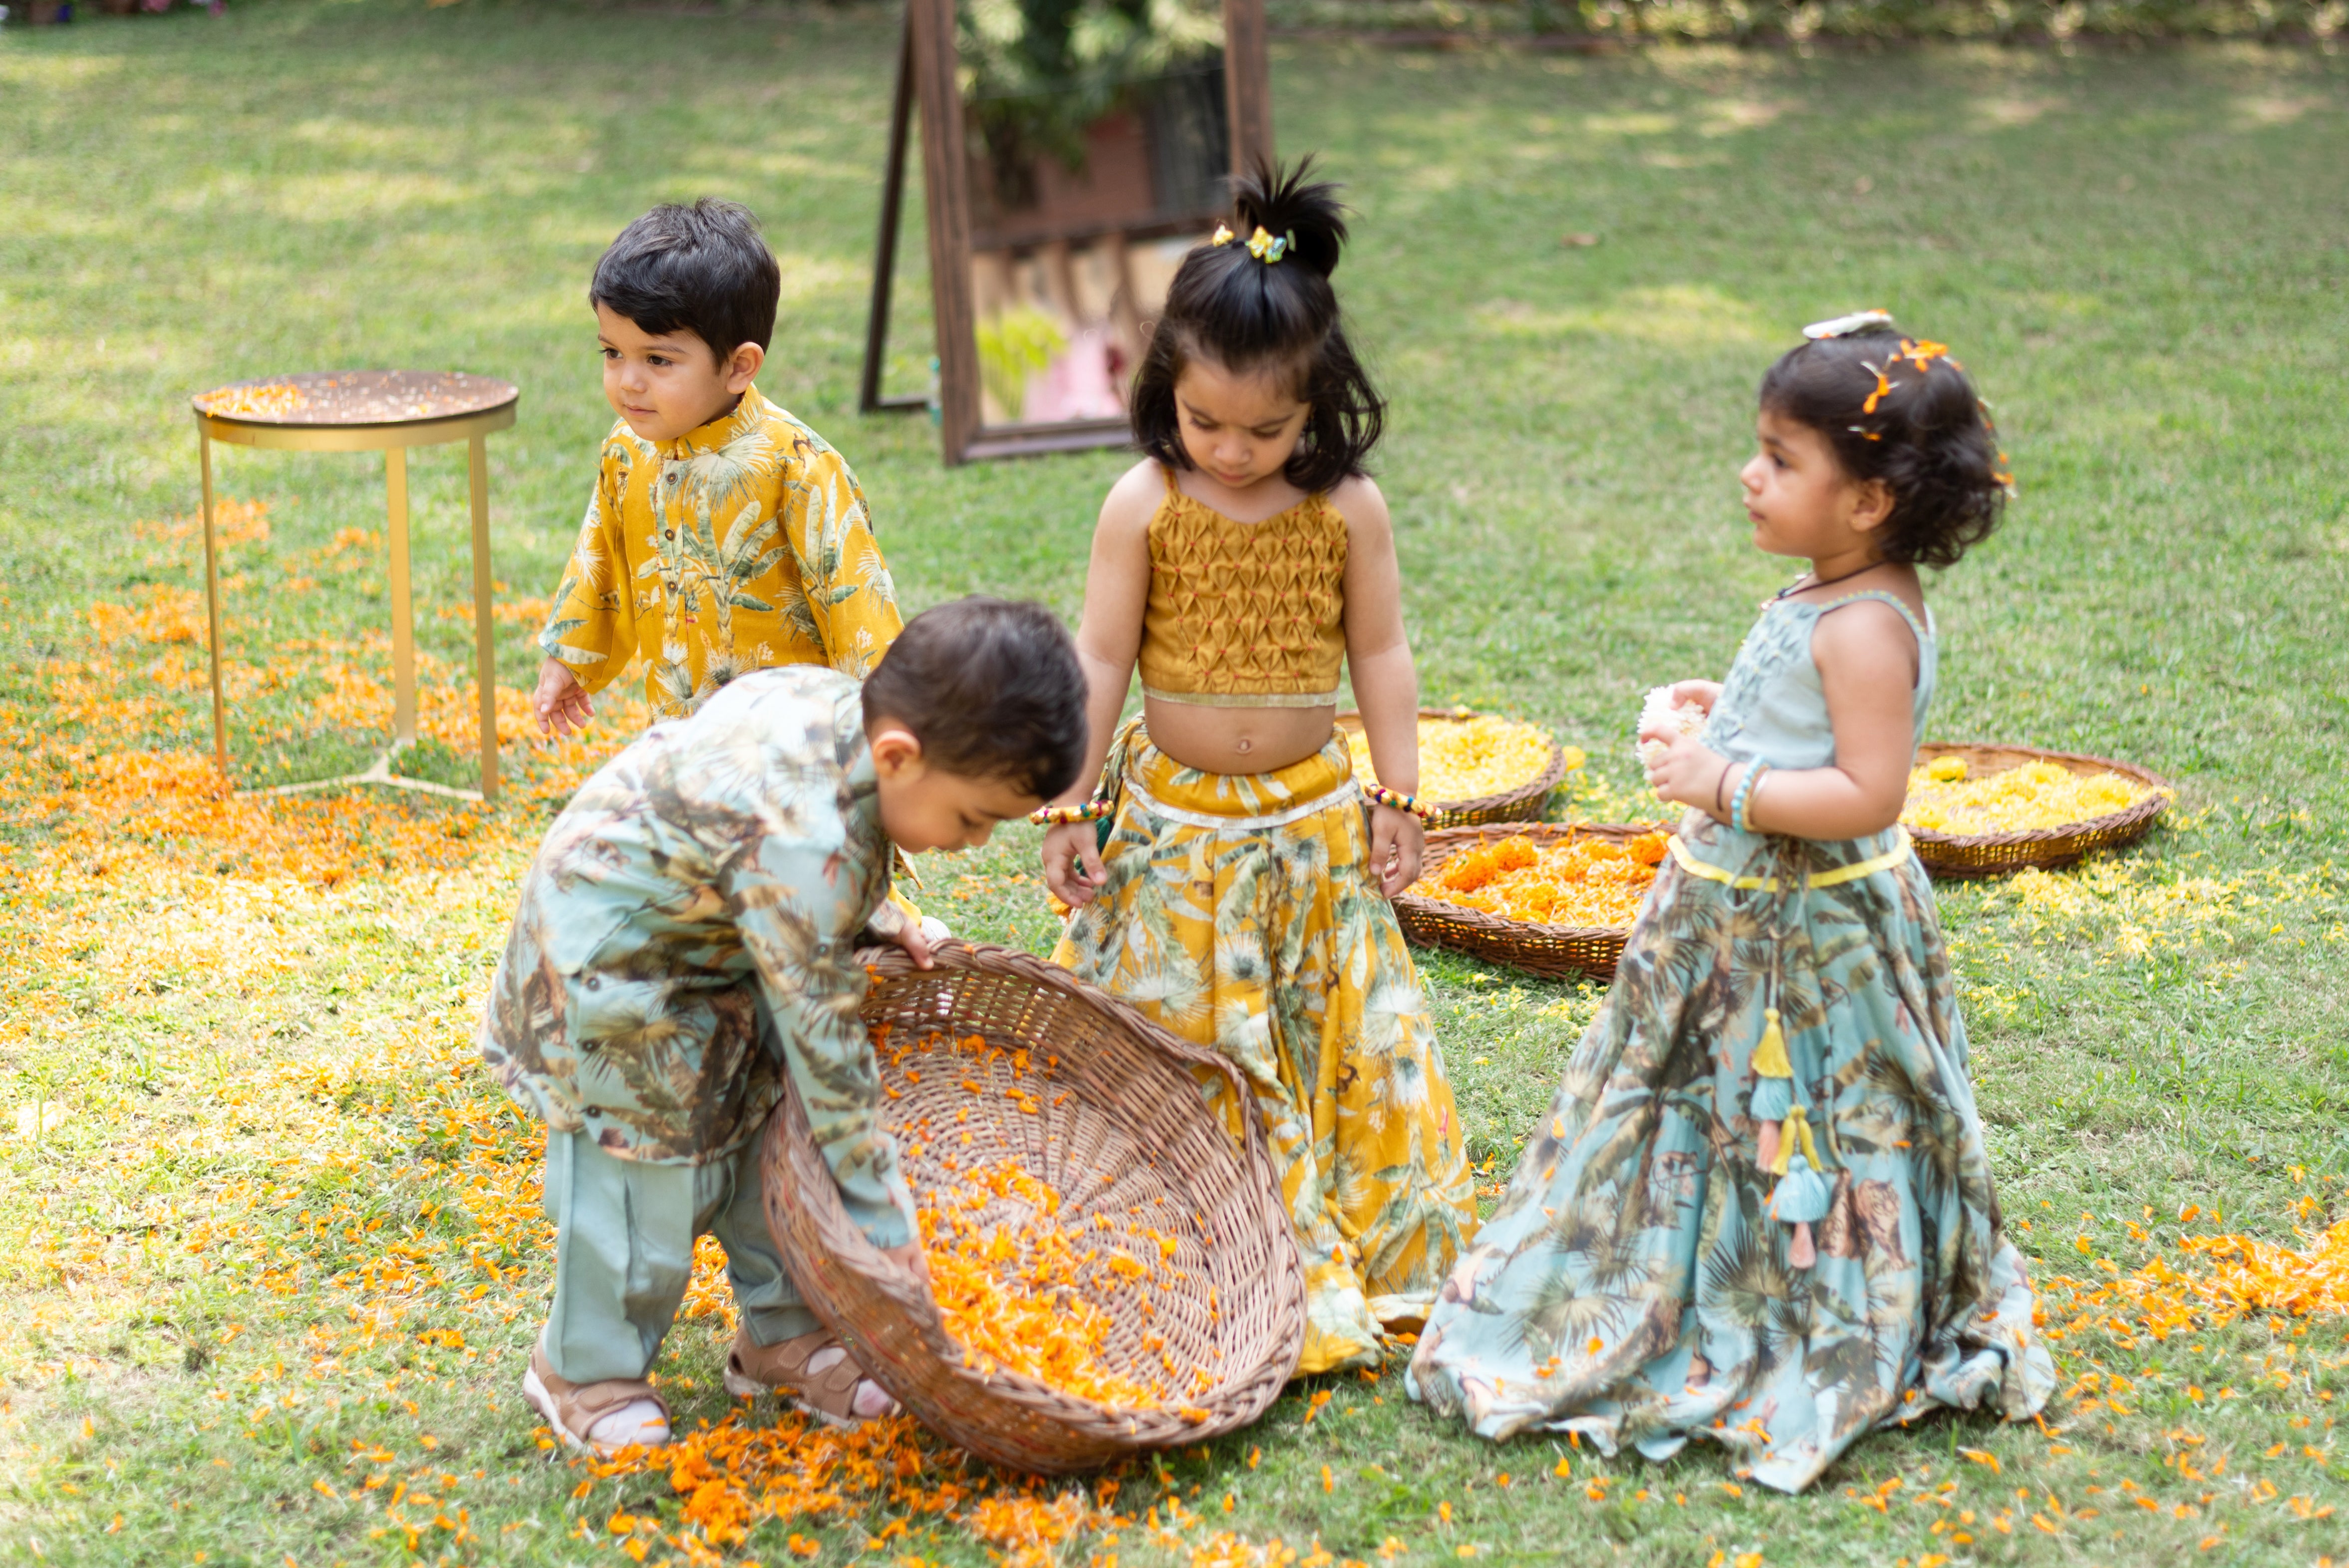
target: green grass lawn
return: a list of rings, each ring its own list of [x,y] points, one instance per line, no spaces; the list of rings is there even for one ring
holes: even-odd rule
[[[678,1497],[659,1472],[601,1478],[543,1456],[516,1387],[548,1275],[529,1217],[534,1141],[472,1063],[477,1002],[535,830],[601,748],[517,757],[522,785],[496,812],[368,800],[222,819],[122,805],[126,756],[210,747],[199,653],[178,619],[199,583],[189,393],[242,377],[367,364],[468,368],[523,385],[522,423],[491,441],[498,573],[510,603],[551,593],[605,426],[583,288],[599,248],[648,202],[712,191],[752,204],[784,266],[783,315],[764,388],[842,446],[864,480],[898,585],[915,607],[975,590],[1038,596],[1074,617],[1092,511],[1124,459],[1107,453],[945,471],[926,421],[853,414],[895,23],[874,10],[286,3],[0,36],[0,691],[14,746],[0,772],[0,1563],[104,1563],[682,1561]],[[1956,348],[1993,402],[2023,487],[2006,529],[1932,591],[1946,645],[1933,738],[2017,740],[2139,759],[2178,780],[2173,823],[2129,853],[2063,875],[1945,891],[2002,1202],[2054,1310],[2159,1260],[2208,1274],[2178,1238],[2236,1232],[2294,1248],[2349,1212],[2349,613],[2348,67],[2335,57],[2241,46],[2066,56],[1950,48],[1820,57],[1692,50],[1609,59],[1390,53],[1316,42],[1275,50],[1281,145],[1323,150],[1361,212],[1340,285],[1395,406],[1380,478],[1392,501],[1426,693],[1535,717],[1592,753],[1586,797],[1630,787],[1628,725],[1644,686],[1722,668],[1782,567],[1749,550],[1733,491],[1759,373],[1804,321],[1878,303]],[[2191,1319],[2159,1339],[2112,1305],[2055,1312],[2064,1391],[2038,1427],[1948,1418],[1865,1441],[1806,1497],[1760,1495],[1701,1451],[1660,1467],[1535,1440],[1491,1449],[1407,1404],[1397,1374],[1299,1387],[1251,1433],[1128,1470],[1115,1511],[1154,1520],[1077,1532],[1045,1556],[1187,1561],[1218,1532],[1353,1559],[1910,1564],[2349,1560],[2349,1461],[2333,1425],[2349,1364],[2342,1315]],[[385,660],[379,464],[226,451],[219,484],[269,522],[229,552],[237,769],[248,783],[312,775],[373,753]],[[1438,956],[1425,965],[1476,1156],[1497,1182],[1598,996]],[[988,1562],[963,1523],[853,1489],[841,1510],[760,1524],[730,1559]],[[418,455],[419,639],[458,717],[470,656],[461,456]],[[968,934],[1040,947],[1050,936],[1026,830],[964,863],[929,864],[927,900]],[[724,1416],[715,1322],[682,1321],[662,1373],[686,1422]],[[916,235],[900,299],[898,384],[919,385],[926,316]],[[417,766],[461,782],[471,729],[442,719]],[[502,627],[501,679],[523,686],[535,665],[523,612]]]

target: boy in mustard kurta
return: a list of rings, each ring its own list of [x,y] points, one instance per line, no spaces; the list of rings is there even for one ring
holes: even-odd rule
[[[822,438],[753,387],[773,332],[781,272],[745,207],[706,198],[688,205],[660,205],[626,227],[598,262],[589,294],[598,320],[605,395],[619,418],[604,442],[597,482],[539,645],[545,656],[533,701],[543,732],[567,735],[591,717],[591,698],[641,654],[652,719],[683,718],[737,675],[783,664],[823,665],[861,680],[900,632],[901,617],[862,491],[849,468]]]

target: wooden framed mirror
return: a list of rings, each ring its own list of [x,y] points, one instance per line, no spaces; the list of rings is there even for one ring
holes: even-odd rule
[[[1086,65],[1065,72],[1059,37],[1039,43],[1021,29],[1050,26],[1053,8],[1016,0],[906,0],[860,395],[862,410],[936,408],[946,463],[1120,444],[1128,438],[1125,389],[1177,263],[1228,212],[1228,176],[1273,153],[1263,0],[1224,0],[1220,15],[1164,3],[1093,15]],[[934,393],[890,397],[883,387],[911,128],[918,106],[936,352]]]

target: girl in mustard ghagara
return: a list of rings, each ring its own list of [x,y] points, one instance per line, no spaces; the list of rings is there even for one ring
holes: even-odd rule
[[[1721,1444],[1756,1482],[1800,1491],[1868,1431],[1952,1407],[2027,1418],[2045,1405],[2054,1379],[2022,1257],[2005,1237],[1969,1076],[1966,1036],[1930,886],[1897,820],[1936,678],[1938,641],[1916,569],[1948,567],[1996,524],[2009,479],[1971,382],[1940,345],[1907,338],[1873,312],[1814,325],[1764,380],[1756,454],[1741,473],[1756,545],[1811,568],[1765,607],[1723,682],[1682,681],[1671,694],[1708,714],[1696,736],[1661,717],[1642,725],[1651,784],[1687,810],[1599,1016],[1578,1046],[1502,1201],[1432,1313],[1409,1371],[1413,1394],[1489,1439],[1559,1429],[1664,1460],[1695,1437]]]
[[[1414,800],[1417,690],[1387,509],[1361,465],[1379,437],[1383,405],[1346,342],[1330,279],[1347,232],[1331,186],[1308,182],[1305,166],[1238,182],[1237,222],[1184,260],[1138,374],[1130,405],[1138,444],[1148,454],[1109,493],[1094,537],[1079,647],[1089,675],[1092,799],[1074,789],[1043,812],[1045,880],[1072,912],[1055,960],[1238,1067],[1267,1130],[1308,1277],[1308,1325],[1299,1375],[1377,1362],[1388,1333],[1418,1326],[1476,1222],[1464,1137],[1420,983],[1388,900],[1417,877],[1423,837]],[[1334,723],[1341,666],[1348,666],[1382,789],[1358,779]],[[1118,719],[1138,661],[1143,715],[1121,729]],[[1220,1105],[1237,1137],[1248,1107]]]

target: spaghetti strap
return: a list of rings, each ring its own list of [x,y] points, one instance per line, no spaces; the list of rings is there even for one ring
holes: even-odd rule
[[[1821,615],[1848,603],[1864,600],[1875,600],[1889,603],[1897,610],[1911,630],[1921,651],[1932,639],[1932,633],[1898,595],[1884,590],[1862,590],[1840,596],[1816,606],[1816,613]]]
[[[1181,494],[1173,465],[1161,461],[1159,465],[1164,476],[1168,497],[1179,497]]]

